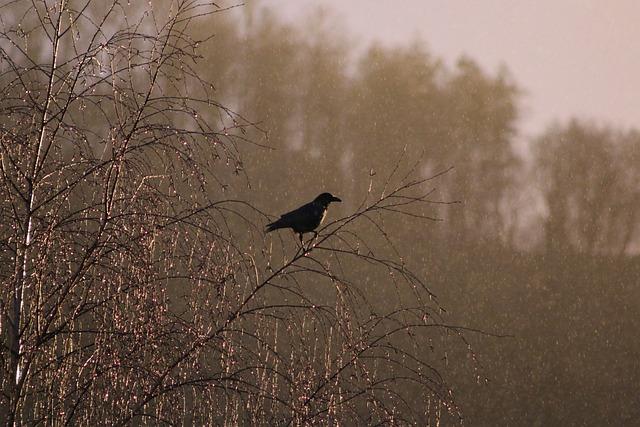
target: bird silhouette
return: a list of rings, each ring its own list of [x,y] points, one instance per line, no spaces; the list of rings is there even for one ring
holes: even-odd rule
[[[332,202],[341,202],[340,198],[336,197],[329,193],[325,192],[316,197],[313,201],[302,206],[294,210],[284,214],[277,220],[267,225],[265,232],[268,233],[275,230],[285,228],[290,228],[299,235],[301,245],[303,241],[303,233],[312,232],[316,235],[315,229],[321,224],[326,215],[328,205]]]

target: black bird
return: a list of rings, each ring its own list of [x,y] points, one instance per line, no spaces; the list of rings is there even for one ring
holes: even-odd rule
[[[341,202],[341,200],[329,193],[325,192],[316,197],[313,201],[302,206],[290,212],[284,214],[277,220],[267,225],[266,230],[267,233],[277,229],[286,228],[290,228],[296,233],[298,233],[301,243],[303,242],[303,234],[307,232],[312,232],[317,235],[314,230],[321,224],[326,215],[328,205],[332,202]]]

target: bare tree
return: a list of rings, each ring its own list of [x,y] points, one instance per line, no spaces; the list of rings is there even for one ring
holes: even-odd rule
[[[318,239],[298,248],[289,240],[264,240],[261,228],[265,215],[246,201],[227,196],[233,177],[243,172],[237,144],[250,144],[243,131],[252,124],[214,101],[212,86],[198,77],[198,41],[191,38],[187,28],[194,19],[210,18],[221,9],[214,4],[192,0],[137,7],[115,0],[109,3],[56,0],[26,3],[10,2],[1,7],[0,208],[2,347],[2,411],[8,424],[234,423],[299,424],[345,420],[373,423],[401,423],[439,419],[442,407],[455,412],[452,396],[441,373],[450,337],[462,337],[463,329],[445,324],[432,292],[406,265],[384,227],[385,217],[398,215],[417,220],[433,220],[425,213],[431,202],[430,179],[416,178],[415,167],[401,175],[402,162],[376,191],[373,181],[365,200],[355,212],[324,227]]]

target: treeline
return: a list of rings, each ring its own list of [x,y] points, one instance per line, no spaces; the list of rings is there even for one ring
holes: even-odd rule
[[[451,314],[465,324],[501,334],[512,334],[514,338],[481,337],[476,343],[478,366],[470,368],[461,361],[448,365],[460,387],[456,390],[473,425],[575,423],[629,421],[638,400],[628,393],[634,377],[605,366],[624,366],[627,373],[639,371],[629,352],[640,350],[632,336],[632,317],[638,312],[624,301],[640,299],[637,290],[638,211],[640,207],[640,133],[578,119],[550,125],[543,133],[528,142],[526,155],[517,150],[520,88],[505,68],[490,73],[466,56],[449,67],[420,43],[391,47],[373,45],[358,51],[322,17],[294,26],[281,22],[273,11],[247,7],[237,18],[218,16],[212,28],[216,35],[206,47],[212,80],[221,82],[217,94],[266,132],[250,136],[268,148],[246,151],[243,158],[251,188],[245,194],[273,215],[326,189],[345,199],[343,214],[358,205],[376,179],[390,175],[399,158],[417,166],[424,176],[455,168],[434,182],[433,206],[420,214],[445,219],[428,227],[399,222],[391,224],[396,242],[411,254],[405,261],[425,273]],[[384,277],[371,278],[373,292],[384,292]]]
[[[482,69],[472,58],[461,57],[453,67],[448,67],[421,43],[392,47],[373,44],[357,55],[349,40],[334,32],[326,15],[295,26],[281,22],[273,11],[247,7],[236,21],[228,15],[220,15],[212,26],[215,35],[205,47],[211,80],[221,83],[216,95],[246,117],[255,120],[266,135],[256,134],[251,140],[263,142],[267,150],[247,150],[244,160],[257,196],[278,206],[291,197],[307,198],[323,188],[330,188],[357,204],[372,174],[388,174],[402,151],[419,163],[425,175],[454,166],[456,170],[438,182],[439,200],[463,202],[437,213],[448,221],[430,232],[445,233],[445,241],[460,244],[483,242],[536,250],[569,249],[584,253],[623,254],[633,252],[639,238],[636,222],[640,204],[638,160],[640,153],[640,134],[636,131],[623,131],[578,120],[552,126],[528,144],[531,152],[524,156],[515,151],[521,90],[505,68],[492,73]]]

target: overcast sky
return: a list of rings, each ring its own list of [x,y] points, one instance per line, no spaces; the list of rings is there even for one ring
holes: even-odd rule
[[[298,19],[319,6],[332,11],[338,29],[342,28],[361,45],[375,39],[392,45],[422,39],[432,53],[451,64],[463,53],[478,61],[488,72],[495,72],[501,64],[506,65],[514,79],[527,92],[521,103],[523,116],[520,128],[526,136],[540,132],[553,120],[575,116],[625,128],[640,128],[640,0],[338,0],[261,0],[261,4],[270,5],[287,19]]]

